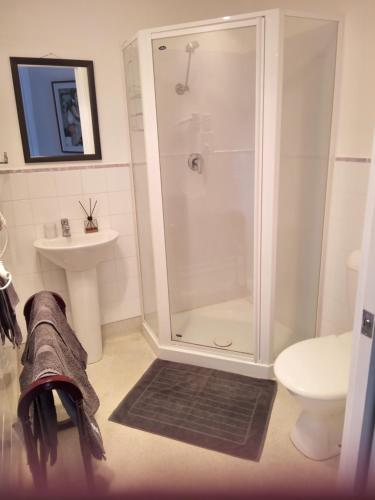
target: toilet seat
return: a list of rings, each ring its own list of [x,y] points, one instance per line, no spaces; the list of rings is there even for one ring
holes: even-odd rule
[[[310,339],[296,343],[283,351],[276,360],[274,367],[276,378],[289,390],[303,397],[324,400],[333,400],[346,398],[348,387],[350,363],[351,342],[352,332],[347,332],[339,335],[332,335]]]

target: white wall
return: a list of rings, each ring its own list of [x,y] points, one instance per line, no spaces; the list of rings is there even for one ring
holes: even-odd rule
[[[373,26],[375,7],[373,0],[189,0],[90,0],[66,0],[60,3],[47,0],[0,0],[1,17],[4,21],[0,31],[0,95],[1,120],[0,125],[0,154],[7,150],[10,160],[10,167],[32,169],[24,165],[8,56],[27,56],[38,57],[51,52],[58,57],[90,59],[94,61],[103,160],[97,164],[127,163],[130,157],[128,144],[123,67],[120,48],[125,39],[129,39],[138,29],[277,7],[285,7],[321,13],[346,15],[341,103],[336,156],[370,157],[372,132],[375,114],[375,98],[373,90],[375,86],[375,33]],[[365,164],[337,162],[335,166],[334,193],[338,193],[337,179],[345,178],[344,189],[336,199],[337,206],[336,211],[343,214],[349,209],[346,203],[347,195],[358,187],[357,192],[361,192],[368,169]],[[336,262],[336,257],[341,250],[341,227],[337,219],[332,219],[328,244],[327,273],[332,272]],[[345,293],[337,287],[325,289],[326,308],[324,318],[337,328],[337,316],[330,305]],[[360,244],[359,235],[354,233],[346,236],[346,252]],[[335,270],[335,282],[342,280],[346,270],[341,258],[341,265]],[[362,222],[361,210],[356,211],[357,215],[353,223],[360,227]],[[353,203],[361,203],[361,193],[351,198]]]
[[[333,188],[329,218],[329,230],[326,260],[326,269],[323,294],[323,304],[321,330],[322,335],[344,332],[352,329],[353,312],[348,309],[349,303],[348,298],[346,264],[348,257],[352,251],[360,248],[361,243],[368,183],[370,167],[368,163],[341,161],[336,161],[334,168],[333,183]]]
[[[8,151],[12,166],[23,166],[23,161],[8,56],[28,56],[39,57],[51,52],[62,58],[94,59],[103,160],[111,163],[129,161],[124,90],[124,78],[120,47],[123,42],[131,37],[138,29],[276,7],[286,7],[313,12],[346,15],[346,32],[344,50],[342,97],[345,104],[341,110],[337,153],[341,156],[369,156],[371,148],[371,137],[375,111],[375,100],[372,96],[375,85],[375,69],[373,64],[375,53],[373,22],[375,14],[375,3],[371,0],[189,0],[115,0],[67,0],[62,3],[45,0],[0,0],[1,17],[5,20],[0,33],[0,107],[2,111],[0,142],[0,151]]]

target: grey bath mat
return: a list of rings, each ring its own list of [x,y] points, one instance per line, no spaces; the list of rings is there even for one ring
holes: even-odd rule
[[[110,416],[111,421],[202,447],[251,460],[259,460],[262,451],[273,403],[277,389],[275,381],[258,379],[211,369],[161,360],[157,359],[150,367]]]

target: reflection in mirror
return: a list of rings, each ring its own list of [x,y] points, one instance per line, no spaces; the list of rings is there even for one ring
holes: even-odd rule
[[[92,61],[63,60],[57,59],[12,58],[11,63],[13,80],[24,155],[26,163],[49,161],[60,161],[101,159],[101,155],[96,102],[93,66]]]

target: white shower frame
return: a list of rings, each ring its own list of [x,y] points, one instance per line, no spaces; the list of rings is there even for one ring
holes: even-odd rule
[[[327,201],[330,196],[337,114],[335,110],[338,99],[339,77],[338,73],[342,39],[342,25],[341,18],[281,9],[274,9],[264,11],[143,30],[125,44],[125,48],[137,39],[138,46],[143,109],[147,109],[144,119],[144,126],[153,253],[155,272],[155,286],[159,335],[155,334],[146,321],[143,309],[142,290],[140,290],[143,332],[154,352],[161,359],[188,363],[258,377],[271,378],[273,374],[272,334],[274,325],[274,302],[277,237],[278,182],[280,156],[283,50],[283,36],[284,16],[319,19],[338,22],[338,40],[336,56],[336,72],[327,187]],[[256,120],[255,159],[254,253],[253,271],[254,277],[254,355],[189,344],[172,339],[170,311],[162,192],[152,48],[152,40],[196,33],[243,27],[257,26]],[[328,202],[326,208],[322,249],[322,263],[324,259],[326,245]],[[317,318],[318,330],[320,322],[321,307],[319,299]],[[139,263],[140,251],[137,237]],[[319,293],[323,290],[321,279]],[[324,272],[321,265],[321,278]]]

